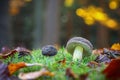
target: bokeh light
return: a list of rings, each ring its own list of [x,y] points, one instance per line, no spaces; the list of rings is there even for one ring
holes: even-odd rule
[[[114,10],[118,8],[119,7],[118,2],[117,0],[111,0],[109,3],[109,8]]]
[[[64,5],[67,7],[71,7],[73,5],[74,1],[75,0],[65,0]]]
[[[93,6],[89,6],[88,8],[78,8],[76,11],[76,15],[83,18],[84,22],[88,25],[92,25],[96,22],[98,22],[103,25],[109,27],[107,28],[116,29],[118,28],[118,24],[117,21],[116,21],[108,16],[104,11],[102,8],[97,7]]]
[[[27,2],[31,2],[33,0],[10,0],[9,3],[9,7],[10,5],[9,11],[11,15],[16,15],[20,12],[20,8],[26,5],[24,4]]]

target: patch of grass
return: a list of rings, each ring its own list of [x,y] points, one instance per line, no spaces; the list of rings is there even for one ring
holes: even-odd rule
[[[78,75],[84,74],[87,73],[89,74],[88,78],[90,79],[88,80],[102,80],[106,79],[103,77],[105,76],[101,74],[101,72],[99,72],[95,67],[95,69],[91,68],[90,69],[87,65],[87,63],[95,59],[95,56],[91,55],[93,56],[83,58],[81,62],[77,61],[72,61],[72,55],[68,53],[67,52],[64,48],[62,48],[58,51],[57,55],[49,57],[44,56],[41,54],[41,50],[40,49],[38,50],[34,50],[32,51],[32,55],[30,56],[31,55],[27,56],[24,56],[20,58],[18,58],[18,54],[15,54],[15,55],[4,60],[5,63],[11,62],[14,63],[20,62],[33,63],[40,63],[46,66],[47,66],[48,70],[50,70],[50,71],[55,73],[55,76],[54,77],[50,77],[46,76],[41,77],[38,79],[36,80],[70,80],[66,75],[65,77],[65,72],[67,68],[71,68],[74,73]],[[23,68],[17,71],[14,75],[16,75],[17,76],[19,72],[28,72],[37,71],[41,69],[43,67],[37,66],[31,66],[33,67],[29,67]],[[66,59],[66,64],[64,65],[57,62],[63,60]],[[103,67],[99,68],[100,71],[102,71],[104,69],[104,65]]]

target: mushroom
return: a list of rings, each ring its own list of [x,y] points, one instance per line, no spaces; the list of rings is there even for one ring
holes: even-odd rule
[[[90,41],[84,38],[80,37],[74,37],[70,39],[67,43],[66,48],[69,53],[73,54],[73,60],[76,60],[74,61],[79,60],[81,61],[82,57],[88,56],[91,55],[93,47],[93,46]]]
[[[47,46],[43,46],[42,49],[42,54],[46,56],[53,56],[57,54],[57,49],[52,45],[45,45]]]

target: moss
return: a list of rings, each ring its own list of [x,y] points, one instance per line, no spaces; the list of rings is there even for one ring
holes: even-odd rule
[[[15,54],[15,55],[8,58],[4,60],[5,63],[12,62],[12,63],[23,62],[23,61],[27,63],[39,63],[43,64],[47,66],[48,70],[50,70],[50,71],[55,73],[55,76],[54,77],[50,77],[46,76],[41,77],[38,79],[36,80],[70,80],[65,76],[65,72],[67,68],[71,68],[74,73],[78,75],[84,74],[88,73],[89,74],[88,78],[91,80],[102,80],[106,79],[103,77],[105,76],[101,74],[98,70],[91,68],[90,69],[87,65],[87,63],[95,59],[95,57],[93,56],[83,58],[81,62],[75,61],[73,63],[72,59],[72,55],[68,53],[67,52],[64,48],[62,48],[58,51],[57,55],[49,57],[43,56],[40,49],[36,50],[34,50],[32,51],[32,55],[30,56],[24,56],[20,58],[18,58],[18,54]],[[33,67],[29,67],[23,68],[17,71],[14,75],[16,75],[16,77],[19,73],[20,72],[30,72],[39,70],[43,67],[37,66],[31,66]],[[64,65],[60,63],[57,63],[62,60],[63,60],[66,59],[66,63]],[[102,67],[98,69],[102,71],[102,69],[104,69],[103,67]]]

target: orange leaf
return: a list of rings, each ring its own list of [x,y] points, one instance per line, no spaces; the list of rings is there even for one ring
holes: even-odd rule
[[[26,64],[24,62],[20,62],[18,63],[12,63],[8,65],[8,69],[11,76],[14,72],[15,72],[21,68],[26,67]]]
[[[112,45],[111,48],[111,49],[116,50],[120,50],[120,44],[118,43],[116,43]]]

